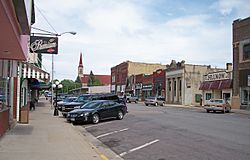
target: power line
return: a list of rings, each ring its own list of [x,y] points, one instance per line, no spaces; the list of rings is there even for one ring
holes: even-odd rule
[[[58,34],[54,27],[52,26],[44,15],[39,8],[35,5],[35,6],[45,20],[48,24],[54,31],[54,32]]]

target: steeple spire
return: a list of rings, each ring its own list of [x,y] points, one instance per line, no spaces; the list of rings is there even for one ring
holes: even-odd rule
[[[81,66],[83,66],[82,59],[82,52],[80,53],[80,57],[79,66],[83,67]]]
[[[78,76],[81,77],[83,76],[83,68],[82,57],[82,53],[80,53],[80,59],[78,69]]]

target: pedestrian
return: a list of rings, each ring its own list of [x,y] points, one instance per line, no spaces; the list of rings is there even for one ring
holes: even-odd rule
[[[200,99],[200,106],[202,106],[202,96]]]
[[[31,100],[30,103],[30,110],[35,110],[35,104],[33,100]]]

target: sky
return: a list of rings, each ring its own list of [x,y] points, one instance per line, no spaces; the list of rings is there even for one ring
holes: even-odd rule
[[[250,16],[250,9],[249,0],[163,0],[35,0],[35,7],[36,21],[33,27],[60,34],[60,33],[72,31],[77,32],[77,35],[65,34],[59,37],[59,53],[54,56],[54,78],[59,80],[68,79],[75,80],[77,76],[77,69],[79,62],[80,52],[83,56],[84,74],[89,74],[91,70],[96,74],[111,74],[111,68],[127,60],[138,62],[153,63],[170,64],[172,60],[180,61],[184,60],[186,64],[211,65],[212,67],[225,68],[226,63],[232,63],[232,25],[233,21],[240,18],[243,19]],[[52,74],[52,56],[47,54],[43,54],[43,69]],[[33,33],[38,31],[32,30]]]

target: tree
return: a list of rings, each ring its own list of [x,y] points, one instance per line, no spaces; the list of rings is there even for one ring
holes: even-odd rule
[[[100,81],[98,81],[100,80],[96,78],[91,69],[88,82],[88,86],[98,86],[102,85]]]
[[[77,83],[81,83],[81,81],[79,76],[78,75],[75,81]]]
[[[68,93],[69,91],[73,89],[80,88],[82,86],[81,83],[77,83],[72,80],[66,79],[65,79],[61,81],[61,83],[63,86],[62,92],[64,93]]]

